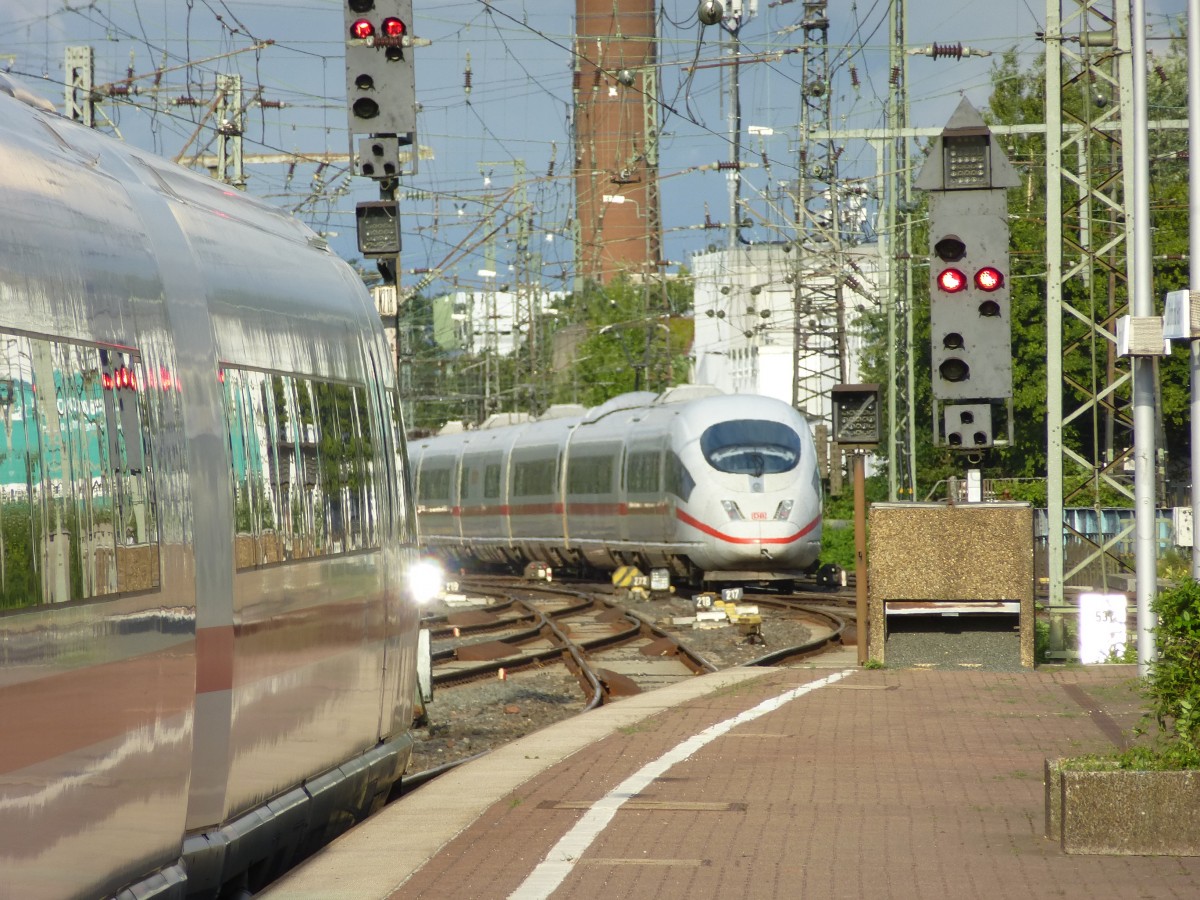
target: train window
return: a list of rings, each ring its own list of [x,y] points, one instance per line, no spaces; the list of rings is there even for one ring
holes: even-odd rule
[[[353,390],[355,442],[355,456],[357,468],[357,482],[354,486],[353,505],[359,543],[362,548],[380,547],[378,524],[376,485],[377,474],[375,454],[375,438],[372,430],[366,388],[355,386]]]
[[[271,482],[268,458],[272,430],[268,426],[268,415],[271,411],[266,400],[268,376],[258,373],[232,369],[225,372],[224,387],[233,473],[235,542],[234,551],[236,568],[240,570],[268,562],[278,562],[280,557],[277,524],[277,508]]]
[[[501,491],[501,466],[497,463],[486,465],[484,473],[484,499],[496,499],[500,497]]]
[[[297,535],[296,558],[327,554],[327,535],[323,493],[320,476],[318,437],[314,388],[311,379],[299,378],[294,380],[294,391],[298,428],[298,453],[299,467],[297,487],[299,492],[298,503],[293,502],[293,519],[297,520],[296,510],[299,511]]]
[[[665,456],[664,475],[664,488],[666,492],[672,493],[686,501],[690,498],[691,493],[695,486],[695,481],[677,455],[672,451],[668,451]]]
[[[262,533],[260,557],[264,562],[277,562],[310,555],[305,537],[310,531],[308,524],[311,520],[305,509],[303,468],[299,455],[301,431],[295,393],[295,380],[281,375],[271,375],[263,378],[260,389],[263,393],[262,407],[265,414],[263,437],[269,450],[267,462],[266,492],[273,510],[274,529]]]
[[[140,361],[132,352],[1,334],[4,349],[0,365],[0,609],[14,609],[156,588],[160,583],[158,527],[145,428],[144,376]]]
[[[661,454],[657,451],[637,451],[629,454],[626,461],[626,481],[628,493],[657,494],[661,489],[660,477],[661,461]]]
[[[450,499],[451,473],[450,467],[431,469],[422,467],[420,474],[418,492],[418,499],[423,502],[448,504]]]
[[[373,441],[365,391],[360,387],[301,379],[297,386],[298,406],[303,424],[307,418],[308,443],[306,465],[314,470],[316,484],[307,493],[314,526],[312,540],[317,553],[336,553],[378,546]]]
[[[720,472],[750,474],[758,477],[790,471],[797,465],[801,454],[800,438],[794,429],[773,421],[763,420],[733,420],[712,425],[701,435],[700,446],[707,461]]]
[[[238,570],[379,545],[376,511],[374,445],[365,391],[359,387],[229,368],[223,376],[234,489],[235,564]]]
[[[584,455],[570,457],[568,461],[567,488],[569,494],[607,494],[613,491],[614,456],[610,455]]]
[[[518,462],[513,465],[513,477],[512,494],[516,497],[556,495],[557,461],[553,459],[547,459]]]

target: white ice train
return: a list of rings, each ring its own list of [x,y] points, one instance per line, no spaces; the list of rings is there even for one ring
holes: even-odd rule
[[[811,434],[806,420],[785,402],[757,395],[725,395],[712,388],[685,386],[656,395],[647,391],[622,395],[588,411],[578,406],[553,408],[537,420],[516,424],[497,424],[411,441],[410,451],[416,486],[421,541],[456,564],[499,563],[518,566],[535,560],[566,568],[613,569],[622,565],[663,566],[692,581],[791,579],[816,567],[821,543],[822,492]]]
[[[280,212],[214,181],[112,140],[37,105],[0,75],[0,656],[0,898],[247,896],[276,873],[380,806],[410,758],[419,612],[407,589],[416,544],[393,370],[377,313],[362,282],[313,232]]]

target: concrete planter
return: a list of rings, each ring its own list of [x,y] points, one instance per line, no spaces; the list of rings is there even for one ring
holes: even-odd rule
[[[1063,767],[1069,760],[1046,760],[1045,775],[1046,803],[1046,837],[1060,841],[1064,852],[1072,854],[1200,856],[1200,770],[1142,771],[1098,767],[1086,770]]]

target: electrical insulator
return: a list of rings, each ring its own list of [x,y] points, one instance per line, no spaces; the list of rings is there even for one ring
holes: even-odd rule
[[[962,43],[950,44],[940,44],[934,43],[932,46],[932,53],[930,54],[934,59],[945,58],[961,59],[964,54],[964,49]]]

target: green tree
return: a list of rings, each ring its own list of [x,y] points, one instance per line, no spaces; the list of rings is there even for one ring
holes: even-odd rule
[[[692,344],[692,320],[682,315],[692,308],[693,287],[690,278],[661,282],[636,283],[621,277],[604,286],[591,284],[569,297],[562,307],[571,323],[563,336],[574,344],[570,365],[556,373],[555,401],[576,402],[589,406],[599,404],[613,396],[638,389],[658,391],[687,381],[689,366],[687,355]]]

